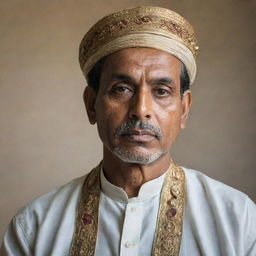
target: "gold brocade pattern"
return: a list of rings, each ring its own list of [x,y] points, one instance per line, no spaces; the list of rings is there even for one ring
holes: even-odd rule
[[[182,235],[183,217],[184,210],[185,204],[185,176],[184,172],[180,166],[172,164],[170,168],[168,174],[165,179],[163,188],[161,194],[160,209],[159,207],[158,217],[157,232],[155,236],[153,251],[152,255],[157,256],[178,256],[179,254]]]
[[[185,203],[185,176],[183,170],[177,165],[171,164],[166,176],[164,182],[161,194],[159,211],[158,214],[158,221],[152,253],[153,256],[178,256],[180,248],[182,233],[183,215]],[[100,171],[101,165],[99,165],[88,174],[83,187],[81,198],[78,205],[77,212],[76,224],[69,256],[93,256],[95,252],[97,238],[98,224],[98,218],[100,195]]]
[[[99,201],[100,199],[100,164],[90,172],[86,178],[83,187],[80,200],[78,206],[77,211],[75,231],[73,236],[71,248],[69,256],[93,256],[95,252],[97,238],[98,224]]]
[[[197,55],[199,47],[193,28],[182,16],[170,10],[161,7],[144,6],[140,7],[127,9],[109,15],[103,18],[92,27],[84,37],[80,45],[79,56],[80,65],[83,70],[85,64],[90,57],[99,49],[114,39],[126,35],[143,33],[160,35],[167,38],[175,39],[185,45],[192,53],[195,59]]]

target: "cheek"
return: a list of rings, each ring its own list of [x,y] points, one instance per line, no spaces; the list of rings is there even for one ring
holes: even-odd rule
[[[109,136],[113,136],[116,129],[119,126],[124,123],[125,117],[125,110],[123,107],[107,100],[103,100],[99,103],[101,104],[96,104],[96,120],[98,127],[99,132],[101,137],[104,136],[104,137]]]
[[[165,136],[170,138],[171,137],[176,137],[180,129],[181,125],[181,109],[180,104],[173,104],[163,109],[162,110],[158,112],[162,114],[158,115],[158,121],[161,129]]]
[[[102,120],[104,120],[108,122],[113,122],[113,123],[117,122],[124,117],[126,113],[126,109],[124,105],[125,104],[116,104],[111,101],[106,101],[103,101],[101,105],[101,108],[97,110],[98,113]]]

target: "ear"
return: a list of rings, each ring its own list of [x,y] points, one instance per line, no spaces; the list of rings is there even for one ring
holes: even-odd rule
[[[192,104],[192,92],[190,90],[186,90],[183,95],[182,98],[181,102],[182,106],[181,124],[181,129],[184,129],[186,127],[186,123],[188,116],[191,104]]]
[[[83,97],[85,106],[87,113],[89,121],[92,125],[96,123],[96,113],[95,108],[96,94],[94,90],[91,87],[87,86],[84,91]]]

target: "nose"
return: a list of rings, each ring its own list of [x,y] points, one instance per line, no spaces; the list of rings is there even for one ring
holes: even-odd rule
[[[153,108],[152,110],[153,105],[152,98],[150,91],[146,89],[139,89],[135,94],[130,104],[132,104],[130,106],[129,117],[133,120],[147,121],[151,119],[152,118],[152,114]]]

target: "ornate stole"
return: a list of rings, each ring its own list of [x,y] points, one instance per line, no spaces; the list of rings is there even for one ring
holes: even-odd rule
[[[157,226],[152,254],[154,256],[178,256],[179,254],[182,235],[182,228],[185,199],[185,176],[183,170],[178,165],[171,164],[164,181],[163,187],[161,193],[160,203],[158,215]],[[90,172],[86,178],[82,191],[80,200],[78,204],[75,229],[69,256],[93,256],[95,252],[97,238],[98,224],[98,218],[100,195],[100,171],[101,165],[99,165]]]

